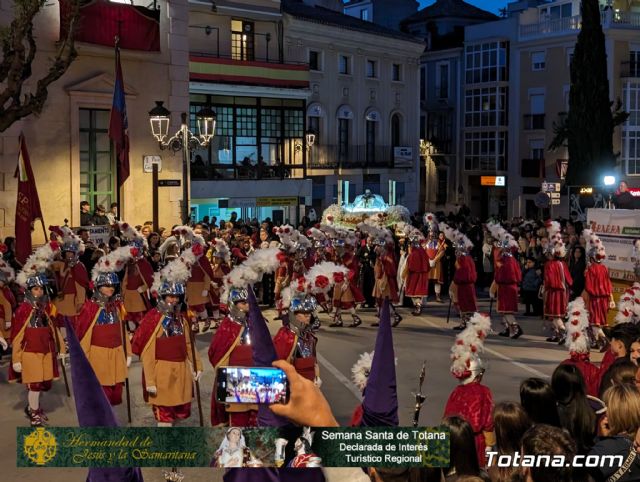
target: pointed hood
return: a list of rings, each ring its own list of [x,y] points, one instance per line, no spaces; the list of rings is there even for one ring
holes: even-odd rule
[[[399,422],[398,415],[398,407],[394,349],[390,318],[389,300],[386,298],[382,307],[374,354],[368,379],[364,394],[363,407],[363,415],[361,426],[398,426]]]
[[[269,331],[264,318],[259,308],[253,289],[249,286],[247,290],[248,295],[249,311],[247,319],[250,333],[254,365],[260,367],[270,367],[277,358],[277,354]],[[287,419],[277,416],[269,409],[267,405],[261,404],[258,407],[258,425],[276,427],[288,425]]]
[[[65,323],[69,345],[69,352],[71,364],[71,376],[77,416],[80,427],[117,427],[118,425],[114,412],[84,352],[81,347],[77,337],[66,316]],[[140,468],[90,468],[87,478],[87,482],[142,482],[143,480]]]

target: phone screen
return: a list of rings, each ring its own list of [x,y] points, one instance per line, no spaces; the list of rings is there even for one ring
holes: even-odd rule
[[[285,374],[281,369],[270,367],[219,367],[217,373],[217,401],[223,403],[239,403],[262,404],[284,403],[288,402],[288,381]]]

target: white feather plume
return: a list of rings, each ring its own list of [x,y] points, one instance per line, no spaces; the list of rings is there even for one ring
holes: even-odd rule
[[[228,298],[229,290],[232,287],[240,288],[249,286],[259,282],[264,274],[275,272],[280,264],[279,256],[280,248],[266,248],[256,250],[249,255],[242,263],[238,265],[225,277],[223,290],[221,296],[221,302],[225,304]]]
[[[568,348],[570,353],[576,353],[578,354],[589,353],[589,341],[587,333],[589,326],[589,316],[582,297],[578,297],[567,306],[568,320],[565,324],[567,336],[565,344]]]
[[[136,240],[141,241],[146,250],[148,246],[147,238],[138,231],[135,227],[128,223],[123,221],[118,221],[117,223],[120,231],[124,239],[130,242]]]
[[[23,268],[17,276],[15,281],[21,286],[26,288],[27,279],[36,275],[39,274],[45,273],[54,259],[60,252],[60,243],[52,241],[38,248],[25,262]]]
[[[464,330],[456,336],[456,340],[451,349],[451,361],[452,359],[451,371],[454,376],[459,379],[468,378],[469,365],[473,359],[478,359],[480,354],[484,349],[484,340],[491,331],[491,321],[488,315],[478,313],[474,313]]]
[[[182,252],[179,257],[171,261],[162,269],[154,274],[154,280],[151,289],[151,293],[157,293],[161,287],[162,283],[166,281],[172,283],[180,283],[185,284],[191,276],[191,269],[201,255],[197,255],[193,252],[195,245]]]

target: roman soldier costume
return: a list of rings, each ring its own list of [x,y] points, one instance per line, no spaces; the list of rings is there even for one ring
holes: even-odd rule
[[[469,254],[473,246],[469,238],[457,230],[450,227],[444,223],[440,223],[440,228],[448,240],[452,243],[455,250],[456,259],[455,266],[456,270],[449,291],[452,302],[458,310],[461,320],[461,324],[453,329],[463,330],[470,316],[477,311],[476,293],[475,284],[477,280],[477,274],[474,260]]]
[[[99,381],[112,407],[121,404],[124,384],[128,376],[128,368],[131,362],[131,345],[125,329],[126,311],[116,291],[120,283],[117,273],[125,268],[137,249],[127,246],[116,249],[98,260],[91,274],[95,291],[92,299],[86,301],[77,319],[75,331],[81,346]]]
[[[357,281],[359,272],[359,262],[355,252],[355,247],[357,243],[357,238],[354,232],[341,229],[335,229],[336,237],[331,240],[336,254],[336,264],[343,266],[348,269],[348,274],[334,285],[333,296],[333,305],[335,310],[331,327],[343,327],[342,314],[343,311],[348,311],[351,315],[353,322],[348,326],[357,327],[363,322],[357,314],[358,305],[364,302],[365,298],[357,285]]]
[[[599,345],[601,349],[606,350],[608,343],[606,337],[601,328],[607,325],[607,318],[608,310],[615,308],[615,302],[613,298],[613,288],[607,267],[603,264],[606,254],[605,248],[599,237],[592,230],[583,230],[583,237],[589,242],[589,248],[587,252],[589,263],[585,275],[585,289],[583,295],[589,311],[589,320],[592,345],[594,348]]]
[[[442,267],[442,258],[444,257],[446,249],[446,243],[444,238],[444,234],[439,232],[438,225],[435,215],[431,213],[427,213],[424,217],[424,221],[429,230],[428,235],[428,239],[425,246],[425,251],[429,261],[429,279],[434,285],[434,290],[437,302],[442,302],[441,297],[441,288],[444,281],[444,271]]]
[[[451,371],[453,375],[460,383],[448,397],[443,417],[458,416],[464,419],[470,424],[475,435],[475,443],[479,466],[483,468],[486,464],[485,452],[488,447],[492,447],[496,444],[493,420],[493,398],[491,390],[481,383],[485,368],[480,356],[484,349],[484,340],[492,328],[489,316],[477,313],[471,317],[465,330],[458,334],[451,353],[452,362]]]
[[[501,255],[495,266],[494,281],[489,292],[492,298],[497,298],[497,312],[503,315],[503,322],[504,330],[498,335],[518,339],[524,332],[514,318],[518,311],[519,291],[519,286],[522,280],[522,272],[518,262],[514,256],[514,252],[517,252],[518,245],[513,236],[498,224],[489,224],[488,226],[494,238],[498,240],[501,251]]]
[[[211,243],[211,247],[209,252],[213,275],[212,282],[211,298],[212,310],[212,317],[217,328],[220,317],[220,298],[223,286],[224,277],[231,271],[230,262],[230,252],[227,244],[222,238],[216,238]],[[202,325],[201,329],[206,328]]]
[[[547,223],[547,230],[549,234],[549,241],[547,255],[547,261],[544,266],[544,316],[553,323],[554,334],[546,340],[563,344],[566,336],[566,331],[562,320],[566,315],[567,306],[569,299],[569,289],[573,282],[568,266],[563,259],[566,255],[566,249],[560,233],[560,226],[558,222],[552,221]]]
[[[12,267],[0,257],[0,356],[7,352],[11,336],[11,331],[13,314],[17,304],[15,297],[10,288],[10,284],[14,282],[15,278],[15,273]],[[0,253],[3,253],[2,248],[4,245],[0,244]]]
[[[198,354],[192,347],[191,320],[187,319],[181,309],[180,299],[185,295],[185,285],[192,268],[203,253],[201,244],[194,244],[154,276],[152,292],[159,295],[158,305],[146,314],[131,340],[132,352],[139,355],[143,368],[143,399],[152,406],[155,419],[163,427],[171,426],[178,420],[190,417],[194,381],[198,381],[202,372],[202,365]]]
[[[61,246],[62,260],[53,262],[52,267],[56,277],[57,291],[57,297],[54,301],[58,315],[57,323],[59,327],[63,326],[63,317],[68,317],[73,323],[76,316],[80,311],[86,298],[86,293],[90,288],[89,277],[85,265],[78,260],[84,251],[84,243],[66,226],[50,226],[49,229],[56,237],[60,238]]]
[[[424,238],[420,232],[412,226],[407,225],[405,228],[409,244],[407,259],[404,270],[403,277],[405,280],[405,296],[411,298],[414,306],[413,315],[420,315],[422,311],[422,301],[424,297],[428,296],[429,272],[429,261],[425,251],[422,246]]]
[[[135,250],[129,260],[124,272],[124,276],[122,284],[122,298],[127,316],[126,320],[130,323],[130,327],[131,331],[135,331],[140,322],[147,312],[151,307],[149,292],[153,282],[153,269],[151,265],[144,255],[148,247],[147,241],[144,236],[128,223],[118,222],[118,225],[123,237]]]
[[[40,393],[51,389],[53,380],[59,379],[58,358],[67,352],[60,333],[54,321],[56,313],[55,306],[50,303],[46,290],[49,282],[45,273],[60,249],[57,242],[53,241],[41,247],[27,259],[24,269],[18,275],[17,282],[26,289],[25,300],[16,310],[11,332],[12,346],[12,363],[9,369],[9,381],[24,384],[28,391],[28,404],[24,411],[33,426],[43,426],[48,419],[40,405]]]
[[[599,368],[590,361],[589,338],[589,314],[585,306],[583,298],[579,297],[568,305],[568,314],[569,318],[565,326],[567,334],[566,341],[566,345],[569,350],[569,358],[563,361],[562,364],[568,364],[576,366],[582,374],[585,381],[585,387],[588,395],[598,398],[599,390],[600,372]]]

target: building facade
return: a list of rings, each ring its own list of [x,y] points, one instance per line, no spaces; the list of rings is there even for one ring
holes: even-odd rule
[[[108,136],[109,114],[112,105],[115,77],[113,34],[119,26],[114,22],[104,22],[104,12],[89,9],[81,13],[84,24],[98,23],[100,27],[95,31],[80,29],[76,43],[78,56],[64,75],[49,87],[49,95],[41,114],[28,116],[0,134],[0,236],[12,236],[14,232],[17,181],[13,178],[18,160],[18,136],[24,133],[39,194],[44,220],[47,224],[64,224],[66,219],[71,227],[80,225],[80,201],[88,200],[93,208],[102,203],[108,210],[110,202],[116,202],[116,168],[114,150]],[[146,155],[160,156],[162,164],[160,179],[182,179],[182,158],[160,150],[150,131],[148,113],[156,100],[163,100],[168,108],[176,114],[189,109],[188,96],[187,2],[179,0],[158,3],[158,10],[108,3],[105,8],[115,8],[121,16],[121,61],[124,78],[130,141],[130,176],[124,185],[122,218],[136,224],[152,219],[152,175],[143,171],[143,160]],[[60,6],[56,3],[44,6],[33,25],[37,36],[38,52],[32,67],[33,75],[26,83],[24,91],[32,89],[35,81],[46,73],[49,61],[55,54],[60,33]],[[182,194],[181,187],[166,187],[159,190],[159,222],[168,227],[179,222]],[[0,23],[12,19],[14,2],[2,1],[0,5]],[[137,29],[145,28],[146,37],[132,36],[131,18],[138,18]],[[38,224],[35,228],[33,241],[37,243],[45,241]],[[100,34],[109,39],[110,45],[100,45],[91,34]],[[172,127],[178,129],[179,115],[174,115]]]
[[[400,30],[401,22],[406,18],[414,14],[418,10],[419,4],[416,0],[347,0],[344,5],[344,13],[350,16],[358,18],[364,21],[369,21],[390,29]]]
[[[209,102],[218,114],[217,134],[209,148],[195,153],[192,169],[192,208],[194,217],[200,219],[206,215],[226,219],[233,210],[241,217],[296,222],[312,207],[319,213],[328,205],[338,201],[339,185],[345,186],[343,200],[347,202],[367,188],[386,197],[391,184],[395,189],[397,202],[417,206],[417,183],[413,174],[417,166],[419,140],[417,131],[418,113],[413,100],[417,95],[417,59],[422,47],[420,40],[349,17],[320,3],[295,1],[279,2],[263,1],[245,7],[217,5],[216,13],[206,6],[192,5],[190,25],[190,88],[192,113]]]
[[[461,132],[460,144],[462,177],[465,201],[475,214],[484,218],[491,215],[535,217],[543,215],[569,216],[569,195],[576,195],[580,187],[573,187],[574,192],[564,190],[546,206],[537,201],[543,182],[562,183],[568,162],[567,148],[552,151],[548,148],[554,136],[554,126],[568,110],[571,58],[581,23],[579,0],[557,0],[552,2],[532,1],[509,3],[506,18],[465,28],[463,75],[462,121],[458,126]],[[606,1],[601,1],[601,22],[605,36],[610,94],[611,101],[621,100],[623,109],[631,114],[628,121],[614,131],[614,152],[620,152],[618,178],[628,180],[630,185],[634,185],[640,151],[636,150],[637,112],[636,92],[638,87],[636,65],[640,19],[640,2],[616,3],[611,8]]]
[[[420,135],[423,142],[421,169],[421,205],[425,210],[450,211],[463,202],[468,180],[461,178],[463,161],[460,154],[461,130],[457,127],[462,124],[462,103],[465,94],[461,87],[464,81],[464,29],[468,26],[496,20],[496,16],[460,0],[437,0],[436,2],[404,20],[402,24],[403,30],[425,39],[426,48],[421,58],[420,104],[421,108]]]

